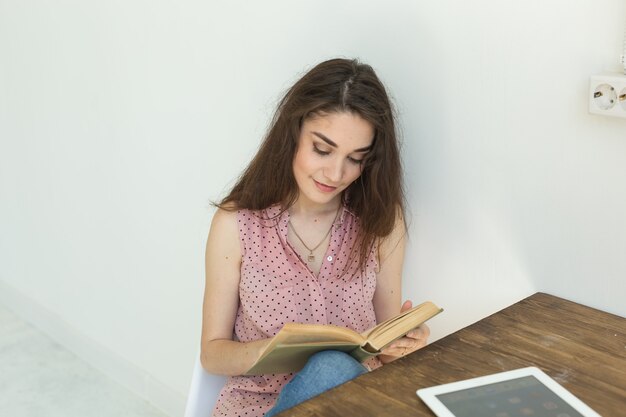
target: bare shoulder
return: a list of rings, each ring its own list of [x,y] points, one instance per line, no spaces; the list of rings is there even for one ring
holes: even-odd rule
[[[239,231],[237,219],[237,210],[232,210],[219,208],[215,213],[212,220],[207,245],[207,250],[212,247],[220,252],[239,252]]]
[[[237,223],[237,210],[233,208],[233,209],[227,207],[226,209],[222,208],[218,208],[213,217],[212,222],[212,228],[216,227],[220,228],[227,227],[234,227]]]

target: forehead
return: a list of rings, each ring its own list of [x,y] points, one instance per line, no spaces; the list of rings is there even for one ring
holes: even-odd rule
[[[374,128],[372,124],[356,113],[348,112],[335,112],[333,113],[317,114],[306,119],[303,124],[302,129],[302,134],[312,136],[318,136],[314,133],[318,133],[329,139],[341,148],[346,148],[357,149],[369,146],[372,144],[374,136]]]

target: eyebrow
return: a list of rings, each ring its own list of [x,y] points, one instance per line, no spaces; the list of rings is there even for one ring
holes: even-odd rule
[[[321,133],[314,131],[312,133],[319,138],[331,146],[337,148],[338,146],[336,143]],[[351,152],[367,152],[371,150],[373,146],[373,144],[366,147],[356,149]]]

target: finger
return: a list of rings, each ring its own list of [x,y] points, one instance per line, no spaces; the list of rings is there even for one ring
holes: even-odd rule
[[[411,300],[407,300],[402,304],[401,311],[402,312],[406,311],[412,308],[412,302]]]
[[[404,337],[398,339],[381,351],[382,354],[395,357],[404,356],[407,354],[417,350],[427,345],[427,339],[430,332],[426,325],[423,325],[411,331]]]
[[[423,333],[425,338],[427,339],[430,335],[430,329],[426,324],[422,324],[420,327],[420,328]]]
[[[423,337],[410,337],[407,333],[407,337],[399,339],[394,343],[394,347],[401,350],[406,349],[411,352],[419,349],[427,345],[427,338]]]
[[[407,347],[397,347],[395,348],[388,348],[384,349],[381,353],[387,356],[398,357],[404,356],[409,353],[413,351],[413,350]]]
[[[391,345],[387,348],[393,351],[401,352],[405,350],[406,349],[413,349],[420,341],[417,339],[413,339],[404,337],[397,340]]]
[[[413,342],[401,345],[400,345],[384,353],[390,356],[401,357],[413,352],[424,346],[418,342]]]
[[[411,346],[410,339],[402,338],[397,340],[387,347],[380,352],[384,354],[391,356],[398,356],[405,351]]]
[[[430,334],[430,330],[428,326],[424,324],[412,330],[408,333],[407,332],[407,337],[413,338],[416,339],[428,339],[428,338]]]

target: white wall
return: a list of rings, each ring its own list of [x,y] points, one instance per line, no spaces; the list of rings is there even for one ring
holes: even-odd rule
[[[389,88],[399,108],[412,219],[406,270],[406,294],[415,300],[433,299],[447,309],[431,326],[436,339],[540,289],[625,316],[626,274],[626,120],[588,115],[586,99],[589,75],[617,68],[626,17],[625,1],[549,1],[457,0],[364,2],[323,0],[314,4],[284,0],[263,2],[77,1],[0,1],[0,300],[65,341],[81,353],[101,347],[100,366],[115,362],[135,377],[151,381],[142,393],[174,413],[182,407],[199,341],[204,241],[212,212],[208,202],[219,197],[253,155],[281,92],[312,64],[332,56],[356,56],[373,65]]]

